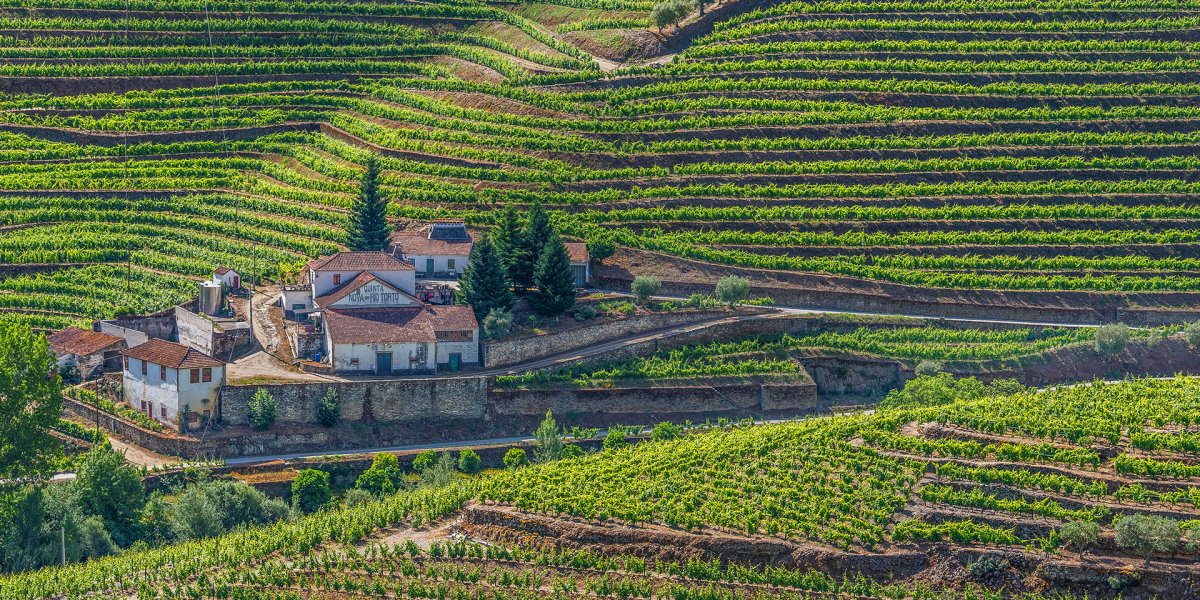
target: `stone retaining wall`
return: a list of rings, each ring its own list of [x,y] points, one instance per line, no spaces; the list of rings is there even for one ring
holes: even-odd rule
[[[573,425],[600,427],[621,423],[649,425],[662,420],[698,420],[720,416],[741,417],[785,414],[794,415],[815,412],[823,407],[812,381],[764,381],[714,381],[703,383],[682,380],[677,386],[666,383],[655,387],[633,386],[605,388],[558,388],[523,390],[492,390],[489,412],[495,418],[540,418],[550,409],[560,421]]]
[[[266,389],[274,397],[277,404],[277,421],[282,423],[315,424],[318,401],[332,389],[340,401],[341,419],[345,421],[380,422],[420,421],[427,419],[481,419],[486,413],[488,381],[481,377],[419,379],[415,378],[327,383],[257,385],[228,385],[222,391],[222,419],[225,425],[248,425],[247,403],[259,389]]]
[[[619,319],[615,319],[538,336],[524,336],[485,344],[485,368],[493,368],[507,366],[573,351],[626,336],[729,316],[734,313],[726,310],[699,309],[679,311],[649,315],[637,315]]]
[[[207,454],[199,439],[176,435],[166,432],[156,432],[143,428],[132,422],[79,401],[64,396],[63,401],[63,412],[91,423],[96,424],[130,442],[154,452],[191,459],[211,454],[211,448]]]

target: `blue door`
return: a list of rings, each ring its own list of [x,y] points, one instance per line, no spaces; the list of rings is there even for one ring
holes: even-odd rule
[[[431,276],[434,272],[434,259],[428,258],[426,261],[426,274]]]
[[[378,352],[376,356],[376,375],[390,375],[392,372],[392,352]]]

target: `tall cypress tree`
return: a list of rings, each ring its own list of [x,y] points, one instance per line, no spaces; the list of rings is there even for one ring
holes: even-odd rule
[[[371,154],[366,164],[366,171],[362,179],[359,195],[352,206],[349,223],[347,228],[348,244],[351,250],[359,251],[382,250],[386,248],[390,235],[390,227],[386,219],[387,203],[378,193],[378,182],[380,170],[377,158]]]
[[[517,264],[521,261],[524,250],[524,226],[515,209],[510,205],[506,205],[500,212],[497,219],[495,230],[495,234],[492,239],[506,276],[511,284],[517,284],[519,274]],[[526,280],[526,288],[531,280],[532,274]]]
[[[532,308],[540,315],[545,317],[558,316],[574,305],[576,298],[575,278],[571,266],[566,246],[555,232],[551,231],[550,236],[543,248],[535,270],[534,283],[536,289],[529,298]]]
[[[534,284],[534,276],[539,259],[553,232],[548,215],[539,203],[535,203],[530,208],[522,238],[522,251],[520,255],[514,262],[512,277],[514,285],[519,289],[526,289]]]
[[[460,303],[471,305],[477,318],[480,322],[494,309],[509,311],[514,304],[509,282],[505,274],[495,245],[486,233],[474,244],[470,254],[469,263],[460,280],[460,286],[456,293],[456,300]]]

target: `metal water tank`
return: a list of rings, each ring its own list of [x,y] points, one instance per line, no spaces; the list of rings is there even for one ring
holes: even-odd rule
[[[204,281],[200,283],[199,291],[198,312],[209,315],[216,315],[220,313],[222,302],[222,289],[220,281]]]

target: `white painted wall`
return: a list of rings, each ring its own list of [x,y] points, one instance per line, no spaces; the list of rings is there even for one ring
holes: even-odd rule
[[[240,286],[234,284],[236,283],[240,285],[240,275],[235,271],[231,270],[221,275],[219,275],[214,272],[214,279],[223,283],[228,289],[235,289]]]
[[[479,353],[478,332],[476,331],[472,337],[472,341],[468,342],[461,342],[441,341],[437,342],[437,356],[436,361],[439,366],[448,365],[451,353],[459,353],[463,364],[468,365],[480,362]]]
[[[395,343],[391,344],[334,344],[331,364],[336,371],[361,371],[365,373],[376,373],[376,352],[392,352],[393,371],[401,372],[405,370],[433,370],[435,350],[432,343]],[[426,346],[426,360],[422,363],[410,363],[409,357],[416,355],[420,346]],[[357,366],[352,363],[354,358],[358,359]]]
[[[143,361],[130,357],[128,361],[128,367],[123,372],[123,394],[125,402],[133,408],[151,416],[155,419],[172,427],[179,408],[178,401],[178,370],[168,368],[165,381],[161,376],[160,365],[147,362],[147,371],[144,376],[141,371]],[[166,407],[166,416],[163,416],[162,407]],[[143,401],[147,408],[143,410]]]
[[[178,343],[194,348],[210,356],[213,354],[214,330],[213,322],[205,317],[187,310],[180,307],[175,307],[176,328]]]
[[[354,308],[369,307],[392,308],[418,306],[421,302],[380,281],[371,281],[333,303],[323,308]]]
[[[225,379],[225,367],[212,367],[212,377],[210,382],[203,382],[203,369],[200,369],[200,380],[196,383],[191,383],[190,373],[191,369],[183,369],[179,385],[178,402],[179,407],[187,406],[189,410],[201,415],[206,411],[210,411],[210,418],[215,417],[218,413],[219,394]]]
[[[318,297],[324,295],[336,287],[351,280],[363,271],[313,271],[310,276],[310,282],[312,286],[312,297]],[[407,269],[394,271],[371,271],[376,277],[409,294],[415,294],[415,271]],[[340,276],[340,283],[334,284],[334,276]]]
[[[468,263],[468,255],[414,255],[404,254],[405,258],[410,261],[416,266],[416,270],[423,275],[426,275],[427,260],[431,258],[434,260],[434,272],[451,272],[457,275],[461,275]],[[455,262],[453,269],[449,266],[450,259]]]
[[[300,310],[306,310],[313,307],[312,293],[310,289],[304,289],[290,290],[284,289],[282,292],[282,307],[285,311]],[[303,306],[300,308],[295,308],[298,304]]]
[[[166,380],[162,379],[160,365],[148,362],[146,376],[141,373],[141,360],[130,357],[128,368],[123,371],[123,400],[134,409],[148,414],[165,425],[174,428],[182,406],[188,406],[191,411],[201,414],[206,410],[210,411],[210,416],[215,417],[218,412],[219,392],[225,380],[224,367],[212,367],[212,382],[204,382],[201,369],[200,383],[190,383],[190,369],[183,369],[181,380],[179,370],[167,367]],[[142,409],[144,401],[150,412]],[[163,417],[164,406],[167,413]]]

